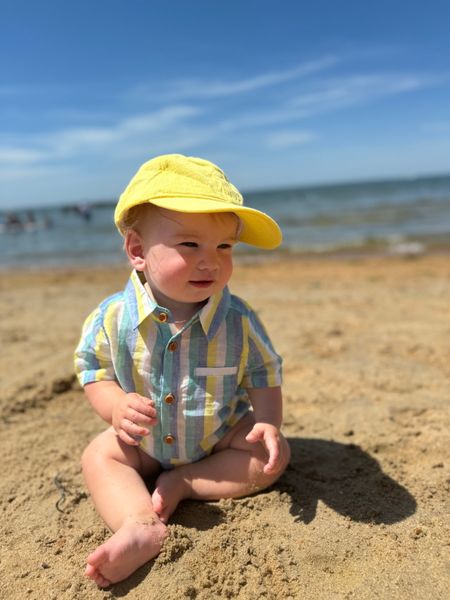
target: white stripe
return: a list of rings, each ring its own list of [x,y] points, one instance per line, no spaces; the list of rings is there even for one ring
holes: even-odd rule
[[[195,375],[200,376],[218,376],[218,377],[226,375],[233,375],[237,373],[238,367],[236,366],[229,367],[199,367],[195,368]],[[223,362],[223,361],[218,358],[218,362]],[[222,341],[218,343],[222,345]]]

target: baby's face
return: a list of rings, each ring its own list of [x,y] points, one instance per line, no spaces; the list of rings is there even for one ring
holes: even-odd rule
[[[161,304],[167,306],[169,300],[178,302],[196,304],[202,302],[225,287],[232,274],[232,254],[233,246],[237,242],[238,218],[232,213],[198,214],[181,213],[164,209],[152,209],[140,228],[144,252],[146,277],[156,299]]]

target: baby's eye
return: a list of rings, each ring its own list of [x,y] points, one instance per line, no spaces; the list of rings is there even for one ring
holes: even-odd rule
[[[188,242],[182,242],[180,245],[191,248],[195,248],[198,247],[198,243],[194,242],[190,242],[186,241]]]
[[[232,248],[232,244],[227,243],[223,243],[218,246],[219,249],[228,249]]]

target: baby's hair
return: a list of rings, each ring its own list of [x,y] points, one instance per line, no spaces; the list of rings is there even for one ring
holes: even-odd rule
[[[131,231],[137,231],[139,234],[139,225],[143,220],[145,215],[148,215],[151,210],[156,210],[158,207],[149,203],[144,203],[137,205],[128,210],[123,219],[122,224],[122,228],[125,235]]]

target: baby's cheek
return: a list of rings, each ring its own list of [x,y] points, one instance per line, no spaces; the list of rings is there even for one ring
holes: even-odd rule
[[[177,256],[178,257],[169,257],[165,260],[160,262],[159,269],[159,276],[163,282],[169,285],[176,284],[183,275],[187,272],[188,268],[187,261],[183,260],[181,257]]]
[[[232,274],[233,270],[233,258],[230,254],[230,256],[226,257],[222,264],[222,269],[223,279],[227,282],[230,278]]]

